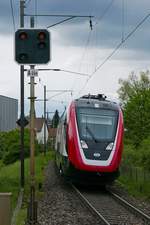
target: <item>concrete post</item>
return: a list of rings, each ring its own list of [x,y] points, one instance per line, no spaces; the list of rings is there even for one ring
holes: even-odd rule
[[[11,198],[12,194],[10,193],[0,193],[0,225],[10,225],[11,223]]]

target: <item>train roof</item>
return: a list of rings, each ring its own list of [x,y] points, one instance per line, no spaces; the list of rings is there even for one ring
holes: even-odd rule
[[[75,100],[75,103],[76,107],[80,107],[97,108],[101,108],[105,109],[116,110],[118,111],[120,107],[119,106],[117,103],[112,101],[106,100],[107,97],[106,96],[102,94],[97,94],[99,95],[87,95],[83,96],[80,98]]]

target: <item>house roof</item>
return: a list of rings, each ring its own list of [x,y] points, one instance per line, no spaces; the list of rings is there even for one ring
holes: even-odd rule
[[[37,132],[40,132],[42,128],[44,122],[44,118],[35,118],[35,128]]]
[[[44,118],[35,118],[35,128],[36,132],[40,132],[42,129],[44,121]],[[29,124],[25,127],[29,129],[30,129],[30,118],[28,117],[26,117],[29,122]]]

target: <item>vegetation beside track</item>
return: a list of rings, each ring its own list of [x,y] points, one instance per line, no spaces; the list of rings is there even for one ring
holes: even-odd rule
[[[149,165],[147,164],[149,160],[150,149],[150,145],[147,143],[150,143],[150,139],[149,138],[145,140],[141,144],[137,149],[131,144],[125,142],[122,163],[120,169],[121,174],[118,180],[122,183],[126,190],[132,195],[136,197],[141,197],[150,201],[150,174]]]
[[[150,202],[150,182],[147,183],[139,180],[140,181],[136,181],[134,180],[133,182],[133,180],[130,176],[126,175],[121,175],[118,180],[121,185],[129,194],[130,195],[143,200],[144,201],[146,201]]]
[[[0,164],[0,169],[2,164],[6,165],[11,164],[19,160],[20,156],[20,150],[19,152],[20,146],[20,130],[18,129],[13,130],[8,132],[0,132],[0,159],[1,163]],[[29,157],[30,153],[29,148],[30,150],[30,136],[29,129],[25,129],[24,136],[24,154],[25,158]],[[38,144],[37,141],[38,140],[35,140],[36,150],[36,154],[37,154],[42,151],[42,145]]]
[[[123,113],[124,115],[125,133],[124,150],[122,163],[121,170],[121,175],[119,179],[129,191],[131,193],[136,196],[143,196],[150,199],[150,77],[150,71],[142,72],[138,75],[132,73],[128,78],[124,80],[120,79],[119,82],[120,87],[118,91],[119,97],[122,104]]]
[[[20,162],[18,161],[14,163],[6,166],[1,164],[0,173],[0,192],[12,192],[12,210],[14,210],[16,206],[19,192],[20,190],[20,180],[19,176],[20,166]],[[42,194],[41,189],[42,184],[44,179],[44,169],[45,167],[48,163],[48,161],[53,159],[54,155],[55,154],[51,151],[44,156],[43,154],[39,154],[35,159],[35,169],[36,187],[37,193],[36,191],[37,199]],[[26,160],[25,158],[25,184],[24,193],[23,206],[19,213],[17,220],[17,225],[21,225],[24,224],[24,220],[26,219],[27,213],[27,204],[30,192],[29,193],[30,181],[29,171],[30,161],[28,157]]]

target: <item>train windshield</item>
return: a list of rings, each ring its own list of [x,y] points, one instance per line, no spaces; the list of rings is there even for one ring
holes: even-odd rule
[[[116,111],[110,110],[106,110],[99,108],[79,108],[77,111],[77,116],[79,131],[80,138],[84,140],[94,140],[95,142],[100,141],[114,141],[116,133],[118,116],[118,112]]]

